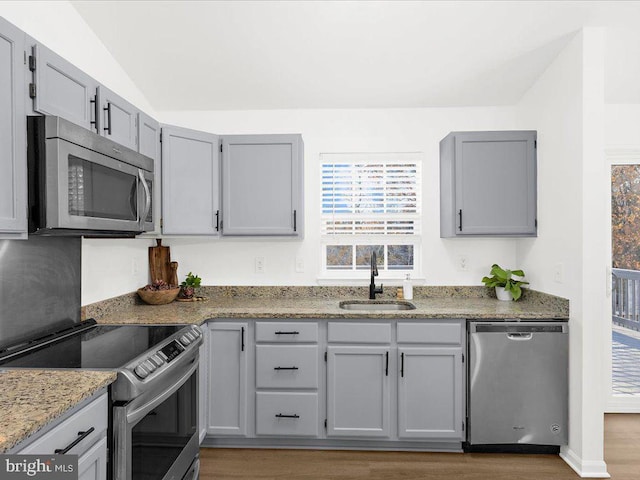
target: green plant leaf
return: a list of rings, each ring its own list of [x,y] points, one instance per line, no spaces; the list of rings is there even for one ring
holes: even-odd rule
[[[523,271],[524,270],[514,270],[513,269],[512,274],[520,277],[524,277],[525,275]]]

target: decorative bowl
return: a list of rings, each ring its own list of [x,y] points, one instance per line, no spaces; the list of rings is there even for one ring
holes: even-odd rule
[[[148,290],[144,290],[144,288],[139,288],[137,292],[140,298],[146,303],[152,305],[160,305],[167,304],[173,302],[176,298],[181,288],[177,287],[171,289],[154,291]]]

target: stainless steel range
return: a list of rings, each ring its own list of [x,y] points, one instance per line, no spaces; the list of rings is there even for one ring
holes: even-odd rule
[[[118,379],[110,386],[111,419],[110,424],[110,477],[114,480],[191,480],[198,477],[199,468],[198,409],[198,385],[199,347],[202,342],[202,332],[198,326],[160,325],[156,326],[98,325],[93,321],[87,321],[54,333],[49,333],[43,338],[26,341],[0,351],[0,368],[85,368],[95,370],[116,370]]]

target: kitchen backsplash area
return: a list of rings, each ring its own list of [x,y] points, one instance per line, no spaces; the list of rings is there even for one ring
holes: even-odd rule
[[[81,238],[51,237],[31,237],[27,240],[0,240],[0,328],[0,345],[8,343],[41,328],[80,321],[81,287]]]

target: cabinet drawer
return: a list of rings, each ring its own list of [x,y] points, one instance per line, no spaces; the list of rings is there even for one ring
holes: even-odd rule
[[[331,343],[372,343],[389,344],[391,340],[391,325],[387,323],[363,323],[341,322],[329,322],[328,327],[328,341]]]
[[[405,323],[399,322],[397,326],[397,339],[398,343],[414,343],[437,344],[457,345],[461,344],[462,336],[462,326],[461,322],[448,323],[440,322],[416,323]]]
[[[257,392],[256,397],[256,435],[313,436],[318,436],[318,397],[316,393],[283,393]]]
[[[318,338],[318,326],[316,322],[256,322],[256,342],[263,342],[294,343],[299,342],[317,342]]]
[[[37,439],[19,452],[23,454],[54,454],[56,449],[63,449],[79,437],[79,432],[87,432],[91,427],[95,429],[67,453],[72,454],[81,454],[105,434],[107,427],[107,395],[106,393]]]
[[[256,388],[318,388],[318,347],[310,345],[301,346],[295,345],[280,346],[258,345],[256,349]]]

